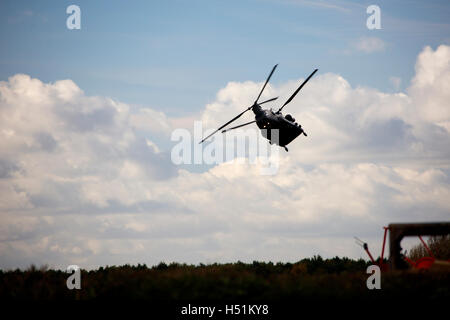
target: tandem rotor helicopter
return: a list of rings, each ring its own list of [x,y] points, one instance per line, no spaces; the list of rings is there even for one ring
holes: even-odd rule
[[[258,102],[260,97],[271,77],[278,65],[277,63],[273,68],[269,75],[253,105],[249,107],[199,142],[202,143],[221,129],[223,134],[228,131],[248,125],[256,122],[263,136],[268,139],[270,144],[274,143],[288,151],[287,145],[300,135],[302,134],[307,135],[300,125],[295,120],[290,114],[283,116],[281,112],[283,108],[293,100],[293,99],[302,88],[318,70],[317,68],[311,73],[284,104],[275,112],[270,109],[263,109],[261,105],[278,99],[278,97],[272,98],[262,102]],[[249,110],[253,111],[255,115],[255,120],[233,127],[225,129],[225,127],[236,120]],[[278,139],[272,139],[271,129],[278,129]]]

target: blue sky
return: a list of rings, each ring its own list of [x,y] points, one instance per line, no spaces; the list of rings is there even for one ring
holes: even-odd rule
[[[104,265],[170,262],[296,261],[313,255],[367,257],[354,243],[353,235],[369,242],[376,256],[380,248],[383,227],[393,222],[448,221],[450,209],[450,4],[446,1],[329,1],[289,0],[191,1],[0,1],[0,269],[46,264],[59,269],[75,264],[88,269]],[[216,128],[251,104],[274,63],[280,64],[261,98],[281,97],[267,107],[278,107],[316,67],[320,69],[283,112],[292,113],[308,134],[289,143],[289,153],[275,146],[278,170],[273,176],[260,175],[261,163],[226,162],[178,165],[173,157],[175,141],[171,137],[179,128],[190,134],[196,120],[201,120],[204,129]],[[232,132],[243,136],[237,131],[216,135],[203,145],[191,140],[187,148],[207,148],[221,141],[234,150]],[[73,3],[81,7],[81,30],[66,29],[66,8]],[[381,9],[381,30],[366,29],[366,7],[376,3]],[[250,111],[234,124],[253,120]]]
[[[449,42],[450,28],[449,24],[450,8],[446,1],[378,1],[381,11],[382,30],[367,30],[366,25],[366,9],[373,1],[271,1],[267,0],[223,1],[193,1],[3,1],[0,5],[0,35],[2,40],[0,78],[4,80],[17,73],[25,73],[47,82],[71,78],[88,94],[109,96],[134,105],[148,106],[171,115],[179,114],[184,115],[199,112],[228,81],[262,81],[272,64],[280,63],[280,67],[273,79],[274,84],[305,76],[318,66],[321,73],[332,72],[342,75],[353,86],[368,86],[386,91],[393,90],[389,77],[394,76],[402,79],[401,88],[405,88],[414,74],[413,68],[417,54],[426,45],[434,46]],[[76,31],[66,29],[66,7],[71,4],[80,5],[82,15],[82,29]],[[356,50],[355,45],[362,37],[377,37],[385,43],[384,50],[368,53]]]

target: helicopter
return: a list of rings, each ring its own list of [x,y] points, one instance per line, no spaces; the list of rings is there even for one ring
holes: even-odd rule
[[[222,129],[222,133],[254,123],[256,123],[264,138],[268,139],[270,144],[277,144],[288,152],[288,148],[286,146],[301,134],[307,136],[306,132],[303,129],[290,114],[283,116],[282,111],[283,108],[292,101],[297,94],[302,88],[319,69],[315,69],[295,91],[287,101],[275,112],[271,109],[263,109],[261,105],[278,99],[278,97],[272,98],[262,102],[258,102],[267,84],[278,65],[277,63],[271,71],[254,103],[249,107],[199,142],[200,144]],[[224,128],[239,118],[249,110],[252,110],[255,115],[255,120],[233,127],[225,129]],[[271,130],[278,129],[278,135],[272,137]]]

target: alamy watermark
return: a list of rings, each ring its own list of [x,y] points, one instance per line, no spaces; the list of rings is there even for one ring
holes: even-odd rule
[[[69,290],[77,289],[81,289],[81,272],[80,268],[76,265],[71,265],[67,267],[66,272],[71,274],[67,279],[66,281],[66,285]]]
[[[66,25],[69,30],[72,30],[77,29],[77,30],[81,29],[81,10],[79,6],[75,5],[69,5],[66,10],[66,13],[71,15],[67,18],[66,23]]]
[[[279,153],[280,147],[277,145],[279,141],[279,130],[275,129],[270,130],[253,128],[245,129],[238,129],[222,134],[218,133],[203,143],[199,144],[203,137],[214,131],[213,129],[207,130],[203,133],[202,121],[195,121],[194,124],[193,136],[189,130],[182,128],[175,129],[171,135],[171,140],[178,143],[171,149],[171,160],[176,165],[187,164],[204,165],[209,165],[218,164],[235,161],[240,164],[252,164],[260,165],[260,174],[265,175],[273,175],[277,173],[279,168]],[[265,137],[270,137],[270,142]]]
[[[366,25],[369,30],[380,29],[381,29],[381,10],[379,6],[377,5],[371,5],[367,7],[366,12],[366,13],[370,15],[367,19],[366,21]]]
[[[366,282],[367,288],[370,290],[377,289],[381,289],[381,271],[379,266],[375,265],[369,265],[365,273],[370,274]]]

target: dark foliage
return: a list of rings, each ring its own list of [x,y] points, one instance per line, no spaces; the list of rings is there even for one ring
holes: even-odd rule
[[[427,299],[450,299],[450,272],[417,272],[387,273],[382,275],[382,290],[368,290],[366,286],[367,275],[366,270],[369,263],[363,260],[353,260],[345,258],[322,259],[319,255],[309,259],[304,259],[296,263],[268,263],[255,261],[249,264],[241,262],[227,264],[191,265],[174,263],[170,264],[162,263],[150,268],[145,265],[129,266],[131,265],[103,267],[93,271],[81,270],[81,290],[68,290],[66,286],[67,273],[55,270],[38,269],[34,266],[25,271],[0,271],[0,297],[3,301],[12,300],[55,300],[62,301],[85,300],[108,301],[112,299],[131,300],[162,301],[272,301],[299,300],[303,301],[329,299],[352,301],[360,301],[370,299],[391,299],[396,296],[417,297],[426,292]]]

